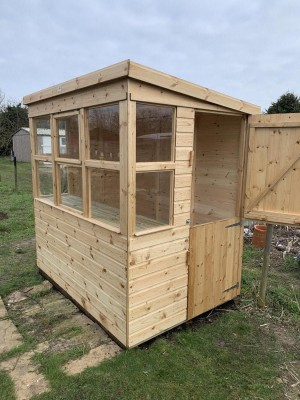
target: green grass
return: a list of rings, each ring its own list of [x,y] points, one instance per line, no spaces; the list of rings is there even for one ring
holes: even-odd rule
[[[283,366],[286,360],[294,361],[300,358],[298,347],[283,345],[271,329],[265,329],[266,325],[276,325],[280,330],[283,326],[295,340],[300,340],[300,311],[297,305],[300,295],[300,270],[289,257],[276,270],[271,263],[267,296],[268,308],[260,311],[256,305],[262,262],[262,252],[247,244],[245,248],[243,261],[242,294],[238,300],[220,311],[200,317],[138,348],[124,351],[111,360],[103,363],[97,367],[87,369],[79,375],[68,377],[62,372],[62,367],[67,361],[78,357],[86,351],[86,347],[78,346],[60,352],[36,354],[34,358],[51,384],[50,392],[32,398],[36,400],[73,400],[138,399],[169,400],[173,399],[220,400],[250,400],[254,399],[279,400],[284,398],[285,387],[278,378],[283,376]],[[8,159],[0,158],[1,183],[0,212],[6,213],[8,219],[0,220],[0,295],[4,297],[10,293],[41,281],[35,262],[34,227],[32,205],[30,164],[18,164],[19,178],[19,190],[14,192],[13,165]],[[37,326],[24,323],[22,315],[16,311],[10,314],[24,338],[24,344],[1,356],[0,362],[16,356],[35,348],[40,341],[72,337],[81,332],[79,327],[68,327],[52,331],[59,317],[47,317],[46,309]],[[14,399],[12,382],[6,372],[0,372],[0,397],[6,400]],[[29,296],[32,302],[42,301],[49,293],[45,292]]]
[[[242,313],[232,311],[218,316],[211,325],[199,319],[194,325],[176,331],[166,337],[158,338],[148,346],[126,351],[97,367],[88,369],[78,376],[66,377],[60,370],[60,366],[66,361],[63,356],[54,355],[49,358],[40,355],[39,360],[42,366],[42,370],[51,383],[52,389],[50,393],[37,396],[35,400],[84,399],[181,399],[227,400],[260,398],[273,400],[282,398],[282,390],[276,379],[279,374],[280,355],[273,337],[266,336],[255,320],[250,320]]]
[[[14,291],[40,282],[41,278],[35,265],[36,255],[35,251],[34,236],[34,225],[31,174],[31,165],[28,163],[18,163],[17,167],[18,175],[18,191],[15,191],[14,180],[14,170],[13,163],[7,158],[0,158],[0,173],[1,177],[0,186],[0,296],[3,297]]]
[[[18,191],[15,190],[14,179],[14,168],[13,163],[7,158],[0,158],[0,173],[1,177],[0,184],[0,212],[5,214],[6,218],[2,219],[0,223],[0,240],[2,244],[7,243],[13,240],[18,240],[30,238],[34,235],[33,208],[31,174],[31,167],[29,163],[17,163]]]

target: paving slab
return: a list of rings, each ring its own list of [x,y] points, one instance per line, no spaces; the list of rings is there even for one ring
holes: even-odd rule
[[[22,343],[22,336],[18,332],[16,327],[8,317],[7,311],[3,302],[0,297],[0,336],[1,340],[0,343],[0,354],[7,352],[18,346]]]
[[[116,343],[112,342],[104,344],[97,347],[89,351],[90,352],[79,358],[71,361],[66,364],[63,368],[63,370],[67,375],[71,375],[78,374],[82,372],[87,368],[96,366],[103,362],[104,360],[109,359],[113,357],[122,350]]]
[[[38,395],[45,392],[49,390],[49,383],[42,374],[38,372],[39,365],[33,362],[32,358],[36,352],[42,352],[48,346],[43,343],[38,346],[36,350],[34,351],[27,352],[17,357],[12,358],[0,364],[1,369],[9,374],[14,383],[16,398],[18,400],[27,400],[34,396]]]

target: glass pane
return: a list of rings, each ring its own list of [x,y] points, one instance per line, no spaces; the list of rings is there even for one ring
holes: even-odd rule
[[[119,161],[119,105],[111,105],[90,109],[88,111],[88,121],[90,141],[90,158],[93,159],[111,161]]]
[[[62,164],[59,167],[59,172],[61,192],[61,204],[71,207],[77,210],[81,211],[83,210],[82,191],[82,171],[81,167],[72,166],[68,165]]]
[[[52,151],[51,142],[51,140],[50,117],[45,117],[43,118],[38,118],[34,120],[35,131],[36,139],[36,154],[41,155],[51,155]]]
[[[166,171],[160,172],[149,172],[137,173],[136,180],[136,231],[140,231],[158,226],[169,225],[170,221],[170,212],[171,182],[173,175],[173,171]]]
[[[91,217],[102,221],[119,228],[120,222],[120,176],[119,171],[102,169],[91,169]]]
[[[137,103],[136,116],[136,162],[147,162],[172,161],[172,147],[173,125],[173,117],[174,111],[172,107],[161,106],[141,104]]]
[[[79,137],[78,116],[76,115],[57,119],[57,125],[59,141],[59,157],[75,159],[79,159]]]
[[[38,180],[39,180],[38,184],[39,190],[39,197],[45,197],[49,198],[53,201],[53,182],[52,167],[52,163],[48,162],[38,161],[37,164]]]

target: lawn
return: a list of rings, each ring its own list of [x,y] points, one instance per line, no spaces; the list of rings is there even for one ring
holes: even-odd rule
[[[268,291],[268,308],[261,310],[257,308],[256,303],[262,257],[262,252],[249,245],[245,245],[242,294],[238,299],[177,328],[137,348],[123,351],[112,359],[74,376],[66,376],[60,367],[68,360],[78,357],[78,348],[70,349],[63,352],[48,354],[44,353],[36,354],[35,358],[51,386],[51,391],[33,398],[37,400],[91,399],[142,399],[165,400],[178,399],[233,400],[260,399],[267,400],[298,399],[299,392],[297,382],[300,354],[299,350],[300,334],[300,268],[292,257],[287,258],[275,266],[271,264]],[[18,163],[18,190],[14,191],[14,178],[13,163],[8,159],[0,158],[0,295],[5,299],[12,292],[42,281],[35,264],[34,230],[31,188],[31,175],[30,164]],[[29,328],[23,328],[24,344],[15,351],[0,356],[0,362],[35,347],[37,343]],[[8,374],[0,371],[0,398],[6,400],[15,399],[12,383]],[[12,312],[9,316],[18,326],[18,316]],[[47,338],[52,338],[49,331]]]

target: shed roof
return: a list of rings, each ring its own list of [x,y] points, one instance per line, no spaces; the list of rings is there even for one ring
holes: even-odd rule
[[[22,127],[18,129],[18,131],[12,136],[19,135],[29,135],[30,131],[29,127]]]
[[[29,104],[37,102],[91,86],[98,85],[116,79],[127,77],[140,81],[152,84],[177,93],[183,94],[188,96],[249,114],[260,113],[260,107],[255,105],[195,84],[153,69],[129,60],[126,60],[119,63],[73,79],[65,82],[31,94],[24,97],[23,104]]]

